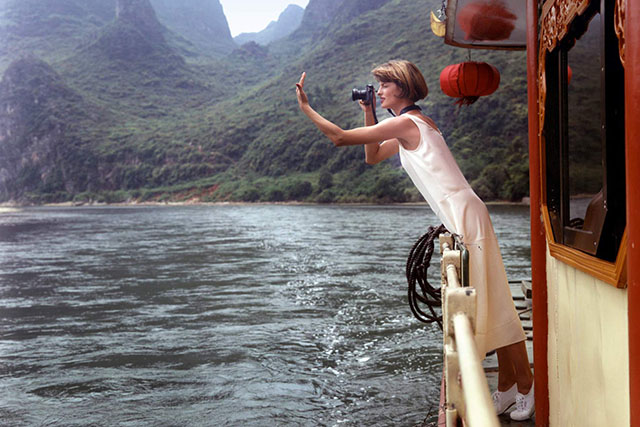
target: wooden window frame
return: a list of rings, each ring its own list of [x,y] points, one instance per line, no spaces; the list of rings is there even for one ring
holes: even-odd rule
[[[626,205],[624,185],[611,186],[612,191],[608,190],[607,183],[624,183],[624,125],[606,127],[607,123],[624,120],[624,79],[617,76],[617,84],[621,85],[622,101],[617,108],[609,108],[614,102],[608,98],[612,77],[619,70],[606,74],[619,53],[610,46],[618,44],[618,28],[614,28],[613,15],[618,13],[616,5],[609,1],[601,0],[548,0],[543,6],[541,18],[538,78],[539,89],[541,169],[542,214],[550,255],[555,258],[613,286],[626,287],[626,266],[627,242],[626,219],[622,222],[620,215],[624,218]],[[567,117],[566,92],[567,85],[566,54],[575,41],[586,29],[591,18],[599,10],[601,15],[603,41],[601,52],[604,63],[602,75],[602,134],[604,167],[603,182],[607,215],[603,228],[604,246],[598,257],[565,244],[564,239],[575,230],[568,226],[568,195],[567,124],[562,122]],[[550,147],[559,157],[547,156],[546,137],[553,141]],[[615,161],[615,167],[607,168],[612,159],[622,159],[622,169]],[[547,172],[549,168],[555,172],[554,179],[547,182]],[[603,250],[607,254],[609,259],[602,259]],[[559,117],[545,122],[545,117]],[[613,88],[620,93],[620,85]],[[620,48],[620,59],[624,51]]]

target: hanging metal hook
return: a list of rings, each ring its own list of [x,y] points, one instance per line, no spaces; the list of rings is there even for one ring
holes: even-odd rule
[[[446,0],[442,0],[442,3],[440,9],[437,10],[438,19],[439,19],[442,21],[446,19]]]

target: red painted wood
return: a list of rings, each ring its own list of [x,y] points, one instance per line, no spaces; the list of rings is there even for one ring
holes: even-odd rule
[[[640,73],[640,27],[629,23],[640,22],[640,0],[626,0],[625,57],[625,114],[626,136],[626,181],[628,244],[628,268],[627,272],[628,284],[629,373],[630,393],[630,420],[632,426],[640,426],[640,222],[638,213],[640,212],[640,123]]]
[[[541,207],[540,150],[538,136],[539,131],[538,120],[538,91],[537,72],[538,46],[537,35],[538,9],[536,0],[527,0],[527,67],[528,89],[528,110],[530,179],[531,253],[533,304],[534,356],[535,397],[536,401],[536,426],[545,426],[549,424],[549,401],[547,347],[548,331],[546,265],[546,240],[541,215]]]

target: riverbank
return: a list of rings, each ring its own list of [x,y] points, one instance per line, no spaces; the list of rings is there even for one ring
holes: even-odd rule
[[[257,202],[235,201],[216,202],[186,201],[179,202],[169,201],[132,201],[128,202],[104,203],[106,202],[69,202],[34,204],[25,204],[5,202],[0,204],[0,214],[15,211],[23,208],[34,207],[65,207],[69,208],[76,207],[141,206],[209,206],[244,206],[277,205],[294,206],[298,205],[303,206],[408,206],[416,206],[425,205],[427,202],[376,203],[378,202],[342,202],[326,203],[294,201],[272,202]],[[486,201],[485,205],[522,206],[529,206],[529,198],[525,198],[519,202],[500,200]]]

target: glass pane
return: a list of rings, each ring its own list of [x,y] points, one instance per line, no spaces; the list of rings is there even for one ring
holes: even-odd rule
[[[570,202],[569,206],[571,226],[575,228],[586,229],[592,226],[590,217],[603,207],[601,192],[603,185],[603,158],[601,126],[602,121],[601,76],[601,62],[600,58],[601,44],[600,14],[596,14],[591,21],[587,30],[567,53],[569,83],[568,88],[568,158]]]
[[[459,45],[484,46],[499,46],[505,48],[524,48],[526,44],[526,1],[490,0],[458,0],[454,2],[449,2],[449,7],[455,6],[455,10],[447,10],[449,16],[455,15],[455,22],[447,28],[447,39]]]

